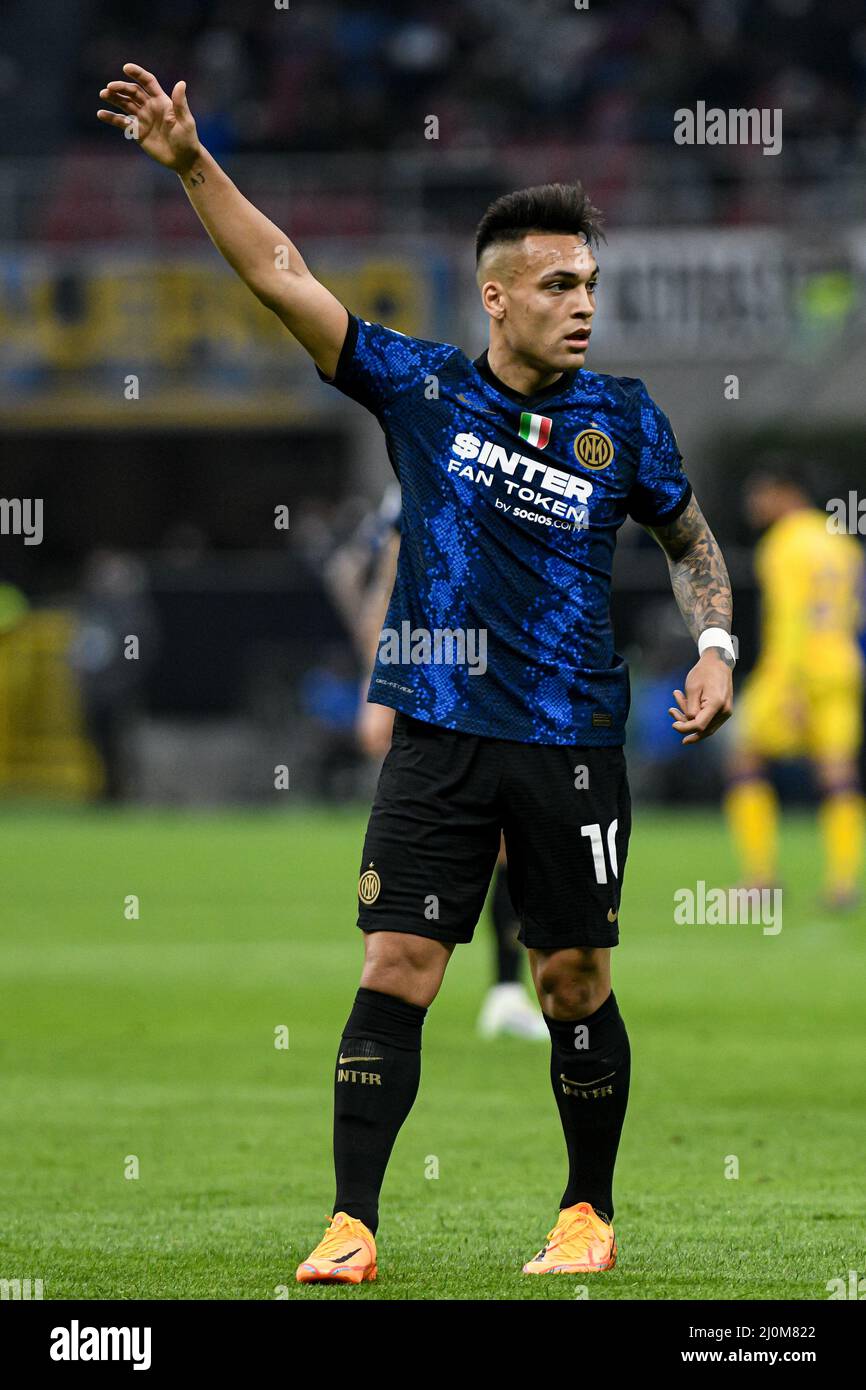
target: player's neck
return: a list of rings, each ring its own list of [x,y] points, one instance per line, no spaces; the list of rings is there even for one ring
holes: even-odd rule
[[[489,369],[498,379],[512,390],[527,396],[533,395],[558,381],[565,374],[560,370],[543,370],[536,368],[513,355],[505,344],[491,341],[488,349],[487,360]]]

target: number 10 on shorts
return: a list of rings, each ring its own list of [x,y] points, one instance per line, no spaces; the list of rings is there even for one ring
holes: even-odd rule
[[[608,880],[607,869],[604,852],[604,845],[601,825],[598,822],[581,826],[581,836],[589,838],[591,843],[596,879],[599,884],[607,884]],[[606,838],[608,855],[613,878],[618,879],[618,869],[616,847],[616,833],[618,825],[618,819],[614,819],[607,828]]]

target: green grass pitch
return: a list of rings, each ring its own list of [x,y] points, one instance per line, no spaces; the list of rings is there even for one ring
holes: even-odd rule
[[[527,1280],[519,1271],[553,1224],[565,1174],[565,1152],[549,1084],[547,1046],[510,1040],[481,1044],[473,1029],[493,956],[486,921],[471,948],[459,948],[426,1023],[421,1093],[396,1145],[383,1193],[378,1282],[355,1289],[296,1286],[293,1270],[321,1235],[332,1198],[330,1068],[356,985],[363,946],[353,918],[364,811],[227,814],[6,810],[0,817],[2,877],[2,1068],[0,1150],[3,1220],[1,1278],[42,1278],[45,1298],[574,1299],[578,1282],[569,1276]],[[827,1299],[826,1281],[863,1270],[866,1223],[863,1008],[866,991],[866,924],[862,916],[832,919],[815,906],[821,857],[816,833],[806,816],[786,823],[784,926],[774,938],[755,926],[676,926],[671,897],[678,886],[731,883],[735,867],[718,817],[637,810],[621,917],[622,943],[614,954],[614,986],[632,1039],[633,1081],[615,1188],[620,1259],[613,1273],[585,1277],[591,1299]],[[140,920],[126,920],[123,901],[139,896]],[[289,1049],[273,1046],[279,1025],[289,1028]],[[724,1177],[730,1154],[740,1163],[738,1179]],[[139,1178],[124,1177],[129,1155],[138,1159]]]

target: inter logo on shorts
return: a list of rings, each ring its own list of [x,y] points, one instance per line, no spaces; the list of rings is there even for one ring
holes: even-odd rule
[[[608,435],[595,427],[582,430],[576,437],[574,443],[574,453],[581,464],[587,468],[597,470],[607,467],[613,459],[614,451],[614,444]]]
[[[360,878],[358,891],[361,902],[368,906],[378,899],[381,887],[380,877],[371,864],[369,868],[363,872]]]
[[[520,418],[519,435],[526,442],[540,449],[544,449],[549,441],[553,419],[528,412],[522,412]]]

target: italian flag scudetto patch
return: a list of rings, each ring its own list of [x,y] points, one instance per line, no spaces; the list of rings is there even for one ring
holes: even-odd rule
[[[552,418],[527,412],[522,412],[520,419],[519,435],[526,442],[540,449],[544,449],[549,440],[552,426]]]

